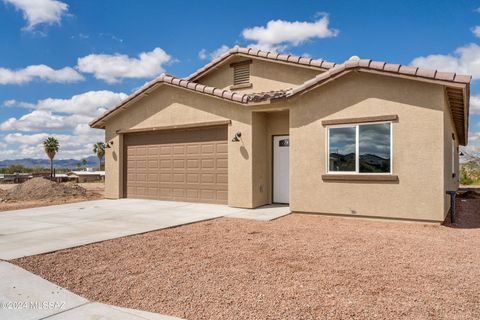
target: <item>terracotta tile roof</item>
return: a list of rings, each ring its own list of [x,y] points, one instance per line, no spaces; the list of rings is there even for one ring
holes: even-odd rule
[[[286,98],[290,97],[309,90],[329,81],[333,78],[350,72],[354,70],[375,72],[420,80],[432,81],[438,83],[443,84],[447,87],[446,91],[453,120],[459,136],[459,144],[466,145],[468,141],[468,126],[470,86],[470,82],[472,78],[470,75],[461,75],[454,73],[423,69],[415,67],[369,60],[356,60],[354,61],[348,61],[343,64],[337,65],[329,70],[318,75],[286,93]]]
[[[247,103],[250,99],[248,94],[243,94],[213,87],[206,86],[198,83],[179,78],[169,75],[164,74],[147,83],[115,107],[107,111],[89,124],[91,127],[96,125],[117,110],[138,97],[145,93],[150,89],[159,84],[164,84],[182,88],[204,94],[209,95],[239,103]]]
[[[401,75],[432,80],[442,81],[463,84],[469,84],[472,77],[468,75],[460,75],[455,73],[443,72],[432,70],[423,69],[411,66],[405,66],[397,64],[392,64],[384,62],[362,59],[364,60],[350,60],[342,64],[339,64],[325,72],[321,73],[314,78],[307,81],[303,84],[293,89],[288,95],[289,96],[306,90],[331,78],[354,69],[359,69],[377,71],[401,76]]]
[[[274,53],[251,48],[234,47],[219,57],[213,60],[184,79],[193,80],[220,63],[228,58],[233,55],[239,54],[266,59],[274,61],[318,68],[322,70],[327,70],[334,67],[336,63],[304,57],[302,57],[291,55]]]
[[[332,79],[355,70],[370,72],[377,72],[394,76],[407,77],[413,79],[431,81],[450,86],[447,95],[451,97],[450,105],[456,127],[465,136],[460,138],[460,143],[465,144],[467,139],[468,121],[469,87],[472,76],[433,70],[421,69],[416,67],[369,60],[350,60],[342,64],[336,64],[323,61],[304,58],[287,55],[282,55],[246,48],[234,48],[221,57],[213,61],[186,79],[177,78],[173,76],[164,74],[143,86],[125,100],[90,123],[92,127],[101,127],[106,117],[110,115],[143,94],[147,94],[148,90],[159,84],[164,84],[182,88],[203,94],[212,96],[241,104],[257,103],[284,98],[288,98],[297,94],[307,91]],[[246,94],[207,86],[198,83],[190,80],[234,53],[239,53],[298,64],[306,64],[322,68],[326,70],[315,77],[292,89],[280,90]],[[466,111],[463,110],[466,105]]]
[[[272,99],[277,99],[282,98],[287,96],[287,94],[293,89],[285,89],[283,90],[278,90],[263,92],[256,93],[252,93],[248,94],[248,101],[251,102],[259,102]]]

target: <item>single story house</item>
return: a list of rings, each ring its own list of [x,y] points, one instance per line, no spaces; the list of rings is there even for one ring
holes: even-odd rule
[[[67,175],[78,183],[101,181],[105,179],[105,171],[82,170],[81,170],[79,171],[72,171],[67,173]]]
[[[467,144],[468,127],[470,76],[368,60],[350,60],[341,64],[244,48],[236,47],[184,79],[164,74],[145,85],[121,103],[91,122],[91,127],[105,130],[106,143],[106,197],[111,198],[138,198],[227,204],[234,207],[253,208],[273,203],[288,203],[293,212],[300,212],[432,221],[443,221],[449,210],[449,198],[445,192],[458,189],[459,146]]]

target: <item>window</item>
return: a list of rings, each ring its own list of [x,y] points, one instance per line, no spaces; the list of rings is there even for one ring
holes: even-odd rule
[[[328,140],[327,144],[329,161],[327,171],[329,173],[342,173],[379,174],[391,173],[391,122],[386,123],[378,123],[336,126],[328,128],[327,138]]]
[[[252,60],[246,60],[244,61],[236,62],[231,64],[230,66],[233,67],[233,85],[245,85],[250,84],[250,65],[252,62]]]

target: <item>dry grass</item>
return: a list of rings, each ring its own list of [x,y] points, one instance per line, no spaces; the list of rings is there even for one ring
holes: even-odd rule
[[[295,214],[270,222],[260,222],[226,218],[99,243],[49,254],[19,259],[15,263],[43,277],[90,299],[127,307],[140,309],[192,319],[480,319],[480,200],[469,199],[459,202],[459,224],[454,228],[444,226],[394,222],[370,221]]]

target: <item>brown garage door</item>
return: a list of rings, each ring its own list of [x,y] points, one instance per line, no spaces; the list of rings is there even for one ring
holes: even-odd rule
[[[183,201],[227,204],[228,171],[227,135],[227,127],[163,132],[126,134],[125,139],[125,197],[136,198]]]

